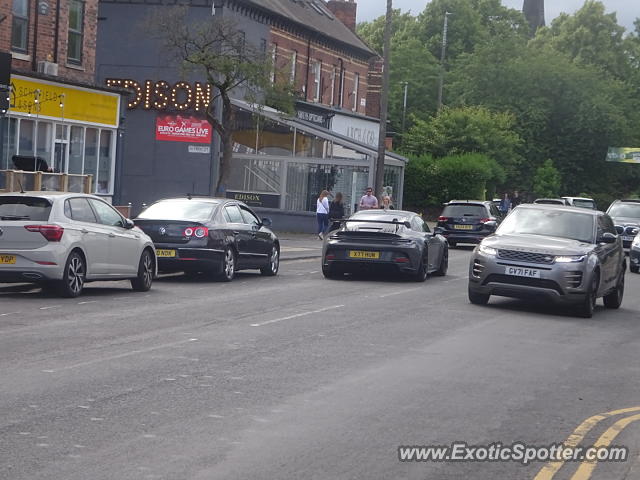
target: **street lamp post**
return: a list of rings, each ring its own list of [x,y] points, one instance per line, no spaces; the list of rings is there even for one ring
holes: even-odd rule
[[[404,94],[403,105],[402,126],[402,130],[403,134],[405,132],[406,120],[407,100],[408,92],[408,81],[407,83],[406,81],[401,83],[404,85]]]
[[[444,73],[444,64],[446,53],[447,40],[448,26],[448,18],[451,12],[445,12],[443,30],[443,37],[441,53],[440,66],[440,72],[438,94],[438,111],[442,110],[443,102],[443,95]]]

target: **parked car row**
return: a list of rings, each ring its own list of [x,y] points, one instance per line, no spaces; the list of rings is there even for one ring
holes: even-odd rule
[[[87,282],[110,280],[130,280],[133,290],[148,292],[158,272],[204,273],[231,282],[236,271],[243,269],[259,269],[263,275],[272,276],[278,274],[280,253],[279,239],[268,228],[270,221],[266,219],[259,220],[252,210],[241,202],[224,199],[190,197],[162,200],[153,204],[134,221],[125,218],[117,210],[97,196],[75,193],[47,192],[20,192],[0,195],[0,283],[31,282],[56,291],[63,297],[79,296]]]

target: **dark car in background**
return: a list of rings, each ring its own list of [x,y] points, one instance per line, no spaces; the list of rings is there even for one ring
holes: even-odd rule
[[[596,210],[598,209],[595,200],[591,198],[579,197],[568,197],[566,196],[561,198],[568,204],[566,205]]]
[[[494,232],[497,226],[501,223],[503,216],[493,202],[489,201],[459,200],[454,200],[447,203],[441,215],[438,219],[435,231],[445,237],[451,247],[455,247],[459,243],[464,243],[477,244],[484,238]]]
[[[280,254],[280,246],[278,238],[268,227],[271,223],[269,219],[259,219],[253,211],[242,202],[222,198],[200,197],[166,199],[153,203],[135,219],[135,224],[153,239],[157,254],[159,271],[164,272],[206,273],[214,275],[223,281],[231,281],[238,269],[259,269],[263,275],[272,276],[278,273]]]
[[[429,274],[444,276],[448,268],[448,246],[446,240],[440,235],[431,232],[428,226],[419,215],[409,211],[364,210],[356,213],[343,222],[341,228],[328,236],[323,246],[322,271],[325,277],[330,278],[339,277],[346,273],[356,273],[376,270],[407,274],[417,281],[425,281]]]
[[[613,220],[618,234],[622,236],[624,249],[629,249],[636,235],[640,229],[640,199],[626,199],[624,200],[615,200],[608,208],[607,213]]]
[[[640,233],[638,233],[634,239],[629,250],[630,270],[633,273],[640,273]]]
[[[619,308],[623,300],[626,263],[622,243],[609,216],[602,212],[575,207],[563,207],[547,205],[521,205],[511,213],[492,236],[483,240],[473,252],[469,267],[468,297],[471,303],[483,305],[487,303],[491,295],[547,301],[572,305],[577,314],[587,318],[592,316],[597,298],[603,297],[605,306],[612,309]]]

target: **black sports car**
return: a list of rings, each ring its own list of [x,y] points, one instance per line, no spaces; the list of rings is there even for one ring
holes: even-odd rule
[[[280,246],[278,238],[268,227],[272,222],[266,218],[260,220],[251,209],[241,202],[222,198],[198,197],[164,199],[152,204],[134,220],[135,224],[151,237],[156,248],[159,271],[192,273],[199,272],[212,273],[224,281],[231,281],[236,271],[243,269],[259,269],[263,275],[272,276],[278,273],[280,254]]]
[[[419,215],[411,212],[395,210],[365,210],[356,213],[344,222],[340,229],[330,234],[323,245],[322,269],[325,278],[336,278],[346,273],[355,273],[372,269],[386,269],[407,274],[417,281],[424,281],[429,274],[444,276],[448,268],[448,247],[446,239],[439,234],[431,233],[428,226]]]

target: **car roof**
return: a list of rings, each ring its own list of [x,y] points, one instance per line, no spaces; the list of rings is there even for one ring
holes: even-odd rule
[[[53,199],[72,197],[82,197],[99,199],[101,198],[95,195],[75,192],[44,191],[27,191],[23,192],[10,192],[0,193],[0,197],[10,196],[14,197],[19,196],[24,196],[44,198],[52,200]]]
[[[383,215],[396,216],[409,216],[418,215],[414,212],[406,211],[402,210],[388,209],[367,209],[365,210],[360,210],[354,213],[354,215],[359,214]]]
[[[446,206],[449,205],[455,204],[459,204],[466,205],[464,204],[475,205],[485,205],[493,203],[491,202],[493,201],[473,200],[452,200],[448,202],[447,202]]]
[[[564,196],[560,198],[572,200],[581,200],[590,201],[594,201],[594,199],[585,197],[576,197]]]
[[[611,203],[640,203],[640,199],[618,199]]]
[[[236,201],[242,203],[240,201],[222,197],[198,196],[194,195],[192,196],[176,197],[164,198],[157,200],[155,203],[163,201],[168,201],[183,200],[185,201],[194,200],[212,203],[220,203],[230,201]]]
[[[516,207],[516,209],[526,209],[547,210],[556,212],[559,211],[564,211],[578,213],[595,216],[605,215],[605,213],[597,210],[587,209],[580,207],[561,205],[539,204],[521,204]]]

